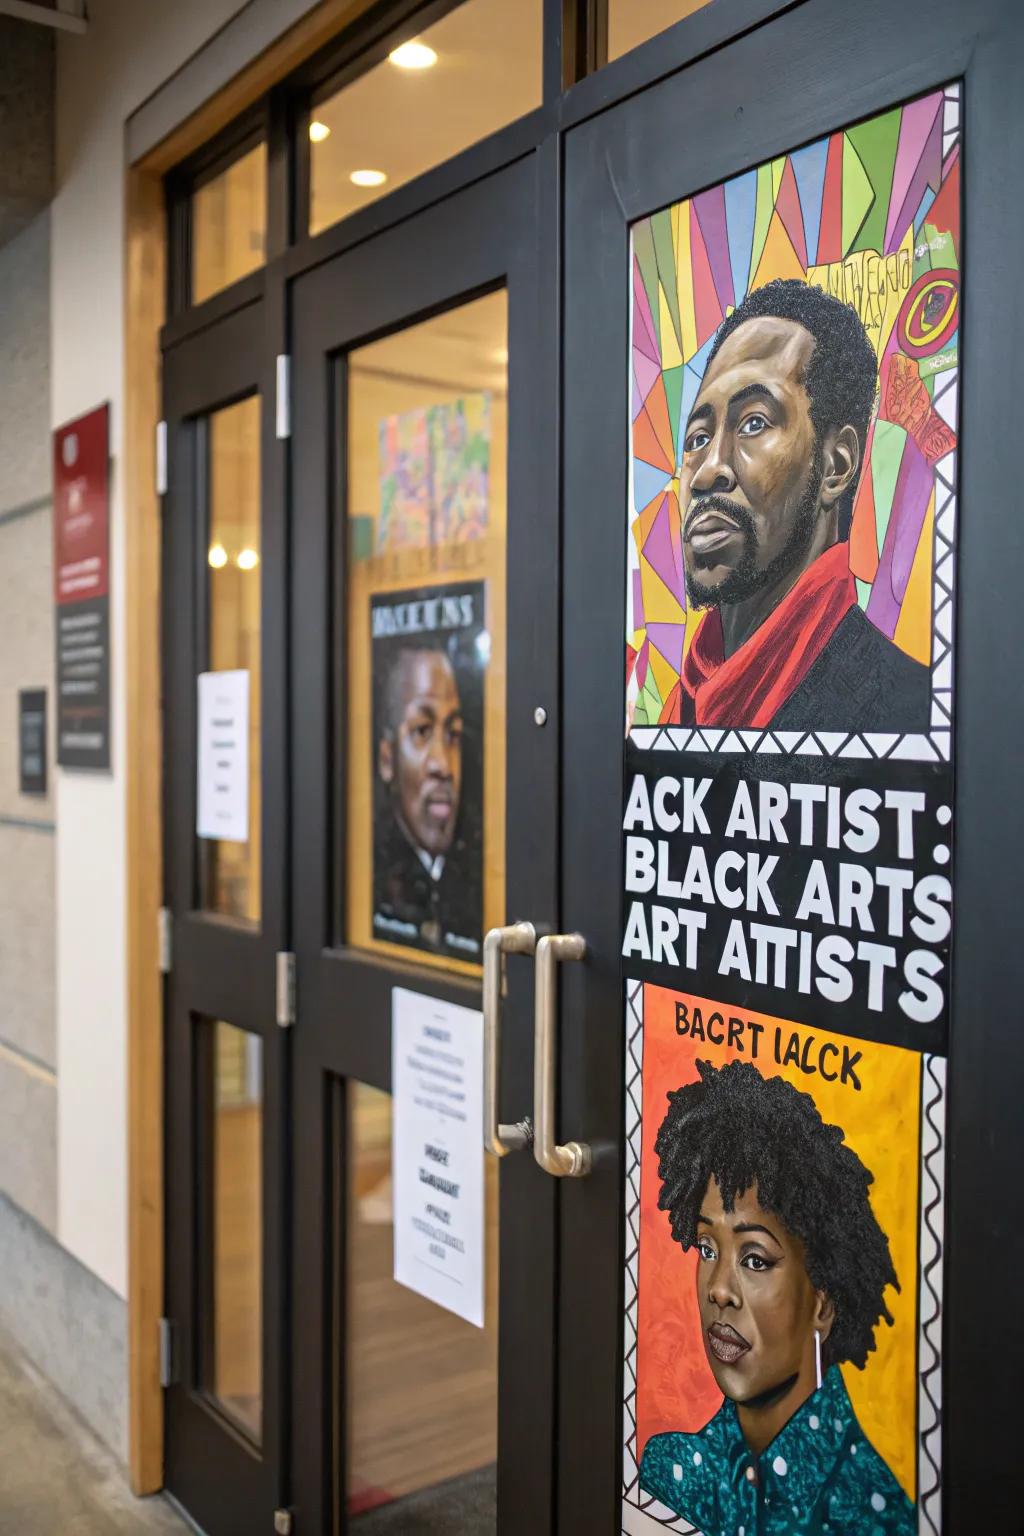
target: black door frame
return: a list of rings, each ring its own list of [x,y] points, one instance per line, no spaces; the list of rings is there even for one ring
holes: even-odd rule
[[[287,1442],[287,1376],[283,1322],[286,1278],[275,1258],[286,1241],[288,1069],[287,1040],[276,1020],[276,958],[288,931],[285,746],[287,553],[282,446],[275,438],[273,352],[268,367],[268,314],[258,296],[222,321],[164,352],[164,411],[168,443],[168,488],[163,507],[163,591],[174,596],[163,604],[164,704],[164,842],[165,902],[171,916],[173,964],[165,990],[165,1313],[171,1321],[173,1380],[166,1397],[165,1486],[199,1523],[242,1536],[269,1523],[280,1501]],[[198,909],[199,854],[196,827],[196,674],[206,666],[208,461],[205,418],[218,409],[255,394],[260,398],[261,552],[261,921],[256,929]],[[197,1025],[199,1019],[222,1019],[261,1038],[263,1050],[262,1360],[263,1426],[258,1448],[228,1419],[202,1387],[203,1246],[210,1210],[203,1174],[209,1139],[209,1108],[203,1074],[208,1048]]]
[[[1015,582],[1024,540],[1012,512],[998,522],[998,541],[981,538],[982,518],[995,518],[1012,482],[1013,434],[994,435],[991,378],[1009,377],[1024,340],[1020,308],[998,300],[1013,290],[1013,255],[1024,239],[1024,209],[1003,194],[1017,184],[1021,129],[1007,135],[999,117],[1024,63],[1024,13],[1010,0],[861,0],[807,0],[572,131],[566,137],[564,396],[564,668],[567,681],[585,666],[610,685],[581,695],[565,686],[563,789],[563,922],[587,935],[591,963],[569,968],[564,987],[564,1131],[605,1149],[590,1179],[564,1189],[561,1226],[559,1532],[612,1532],[617,1517],[622,1453],[622,1355],[592,1345],[620,1334],[623,1305],[623,990],[620,969],[624,703],[621,689],[628,447],[629,224],[770,158],[952,79],[964,81],[967,329],[963,359],[955,782],[957,839],[947,1148],[943,1420],[944,1528],[956,1532],[998,1528],[1016,1496],[1015,1406],[1004,1363],[1024,1354],[1024,1324],[1007,1317],[998,1355],[985,1346],[988,1308],[976,1290],[979,1252],[996,1295],[1009,1296],[1024,1244],[1007,1219],[1005,1183],[993,1172],[1017,1166],[1024,1152],[1019,1107],[1017,1009],[1024,973],[1008,849],[1020,849],[1024,832],[1015,785],[1024,746],[1024,716],[1006,708],[1005,680],[991,658],[1016,656],[1024,645],[1024,614]],[[618,1256],[595,1271],[587,1259],[595,1252]]]
[[[294,1368],[295,1444],[293,1504],[302,1526],[328,1531],[335,1491],[332,1440],[344,1447],[343,1409],[334,1396],[333,1363],[341,1354],[339,1276],[343,1255],[344,1192],[331,1165],[345,1145],[343,1098],[336,1085],[346,1076],[389,1091],[391,988],[403,985],[474,1008],[479,1006],[480,982],[344,947],[337,939],[333,873],[346,848],[339,806],[344,723],[338,713],[344,583],[343,408],[333,384],[344,352],[503,285],[509,293],[509,408],[507,590],[532,590],[533,598],[508,615],[507,884],[509,917],[527,917],[549,932],[557,917],[557,499],[552,490],[555,437],[540,388],[538,267],[543,229],[538,220],[539,157],[531,155],[301,278],[293,287],[293,502],[303,535],[295,540],[292,607],[293,889],[300,1006],[295,1048]],[[498,1433],[507,1452],[498,1467],[503,1531],[550,1530],[553,1355],[545,1345],[554,1328],[555,1190],[530,1157],[522,1154],[502,1161]],[[511,963],[504,1025],[506,1118],[520,1118],[532,1104],[532,979],[527,964]],[[535,707],[544,707],[553,725],[540,730],[532,720]]]
[[[1012,100],[1024,59],[1015,0],[905,0],[897,7],[880,0],[718,0],[563,93],[562,21],[587,6],[547,0],[544,108],[321,235],[305,238],[295,229],[305,118],[288,85],[270,98],[270,257],[264,271],[169,321],[162,338],[170,353],[264,296],[262,375],[288,347],[287,306],[293,280],[418,215],[523,155],[538,160],[539,316],[556,341],[537,374],[549,411],[538,464],[546,495],[565,483],[565,679],[578,676],[582,661],[603,678],[621,673],[621,625],[611,625],[595,594],[612,591],[621,618],[622,519],[627,445],[625,431],[627,245],[623,224],[765,158],[959,74],[964,78],[968,130],[966,303],[971,313],[963,366],[967,428],[962,470],[964,506],[1004,504],[1010,462],[1002,441],[981,432],[983,380],[1021,350],[1016,311],[980,307],[1001,291],[1011,294],[1022,213],[1004,195],[1014,183],[1013,138],[1000,137],[995,102]],[[990,548],[968,536],[960,545],[958,650],[956,915],[947,1189],[944,1481],[947,1529],[972,1529],[981,1488],[994,1511],[1014,1507],[1012,1419],[998,1361],[985,1350],[986,1311],[969,1301],[979,1236],[1010,1276],[1024,1243],[1010,1228],[991,1169],[1011,1167],[1024,1149],[1016,1113],[1012,998],[1021,981],[1005,852],[1022,843],[1014,776],[1024,728],[1005,704],[1005,686],[989,655],[1014,655],[1022,640],[1011,573],[1021,537],[1008,519]],[[617,949],[621,920],[619,822],[622,756],[589,752],[582,782],[570,756],[586,740],[621,740],[618,694],[565,688],[563,710],[549,711],[548,744],[563,738],[562,924],[584,927],[594,955],[588,967],[571,967],[564,984],[563,1127],[597,1147],[595,1174],[562,1190],[563,1302],[559,1311],[560,1530],[609,1530],[617,1507],[621,1450],[622,1012]],[[324,1082],[319,1069],[304,1077],[316,1114],[299,1116],[297,1152],[316,1175],[301,1200],[322,1202],[326,1177]],[[702,150],[699,171],[644,154],[655,122],[670,114],[677,143],[690,122]],[[264,449],[264,503],[286,507],[286,447]],[[298,1444],[294,1487],[316,1508],[325,1488],[307,1446]],[[323,1373],[296,1327],[296,1370],[324,1390]],[[576,1289],[588,1243],[615,1254],[614,1266],[588,1268],[585,1291]],[[1022,1353],[1021,1323],[1000,1315],[1005,1360]],[[166,563],[165,591],[189,591],[193,570]],[[835,70],[797,74],[792,61],[816,50]],[[167,1167],[188,1150],[168,1120]],[[302,515],[304,469],[297,463],[292,503]],[[194,376],[212,378],[220,346],[211,349]],[[175,1033],[173,989],[167,1000],[169,1066]],[[563,301],[570,321],[564,359],[558,355]],[[459,982],[448,991],[431,974],[431,989],[468,1001]],[[321,1258],[312,1254],[320,1303],[326,1294]],[[301,96],[317,71],[305,67],[293,81]],[[168,1208],[168,1247],[183,1228]],[[958,1406],[981,1398],[988,1411],[972,1416]],[[172,428],[172,500],[180,466]],[[282,1237],[289,1177],[278,1189]],[[282,1314],[288,1310],[289,1273],[279,1283]],[[617,1340],[611,1354],[592,1348],[595,1337]],[[585,368],[579,312],[588,309]],[[287,1412],[279,1441],[286,1469]],[[984,602],[985,626],[970,624]],[[292,1102],[306,1103],[297,1080]]]

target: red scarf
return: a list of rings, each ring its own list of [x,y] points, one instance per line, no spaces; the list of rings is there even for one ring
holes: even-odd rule
[[[682,684],[693,700],[697,725],[744,727],[765,727],[796,690],[857,598],[849,563],[849,545],[844,542],[832,546],[814,561],[763,623],[733,655],[725,659],[720,609],[714,608],[704,612],[683,664]]]

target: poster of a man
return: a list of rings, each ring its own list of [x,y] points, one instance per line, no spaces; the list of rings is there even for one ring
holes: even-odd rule
[[[954,82],[696,191],[631,225],[629,416],[625,716],[628,734],[652,727],[685,727],[691,750],[718,750],[723,737],[701,731],[767,730],[793,735],[767,749],[826,756],[887,752],[891,743],[821,741],[821,734],[896,734],[929,740],[904,742],[901,756],[943,757],[956,683],[952,659],[958,505],[959,360],[963,321],[961,298],[961,102]],[[723,750],[758,750],[746,739]]]
[[[483,671],[486,656],[483,582],[390,594],[374,599],[371,606],[374,725],[373,933],[376,938],[469,961],[480,959],[482,934],[482,817]]]
[[[930,673],[872,624],[859,606],[847,542],[877,389],[878,367],[875,352],[855,308],[799,279],[776,279],[748,294],[719,327],[697,395],[685,425],[679,491],[686,590],[690,608],[704,609],[682,665],[679,716],[682,724],[846,731],[923,731],[929,727]]]
[[[886,1237],[868,1200],[873,1176],[846,1141],[842,1128],[825,1123],[812,1097],[780,1077],[764,1077],[753,1063],[734,1059],[720,1068],[698,1060],[699,1079],[668,1093],[669,1106],[655,1141],[660,1187],[658,1207],[668,1215],[672,1236],[684,1251],[695,1248],[697,1302],[704,1352],[723,1403],[697,1433],[661,1433],[646,1441],[640,1468],[640,1486],[707,1536],[731,1536],[742,1530],[767,1536],[892,1536],[909,1536],[918,1529],[915,1508],[857,1420],[840,1366],[865,1367],[881,1323],[893,1324],[885,1290],[900,1290]]]

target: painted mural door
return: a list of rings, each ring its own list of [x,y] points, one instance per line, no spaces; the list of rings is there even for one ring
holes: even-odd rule
[[[998,273],[1023,234],[1011,155],[997,116],[1022,48],[1022,20],[1010,5],[807,1],[704,59],[696,52],[693,65],[569,134],[566,156],[564,850],[562,927],[586,936],[587,963],[564,968],[561,1127],[593,1148],[593,1173],[562,1187],[560,1531],[875,1535],[998,1528],[997,1458],[1013,1453],[967,1255],[984,1251],[1004,1285],[999,1204],[977,1137],[978,1112],[1005,1155],[1016,1133],[997,1058],[1011,1036],[999,1002],[1020,988],[1019,946],[997,943],[1016,836],[977,772],[1015,759],[1020,731],[999,707],[990,664],[1022,643],[1021,604],[993,546],[1014,534],[998,486],[1012,482],[1009,441],[993,442],[997,378],[1011,377],[1022,326],[1006,312]]]

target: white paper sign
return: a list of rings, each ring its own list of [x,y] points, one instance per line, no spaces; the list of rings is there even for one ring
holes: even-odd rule
[[[203,673],[198,675],[197,794],[197,836],[246,843],[249,835],[249,672],[244,669]]]
[[[395,1280],[482,1328],[484,1324],[485,1270],[483,1112],[482,1102],[483,1032],[482,1013],[403,989],[394,989],[392,1031],[393,1102],[392,1154]]]

